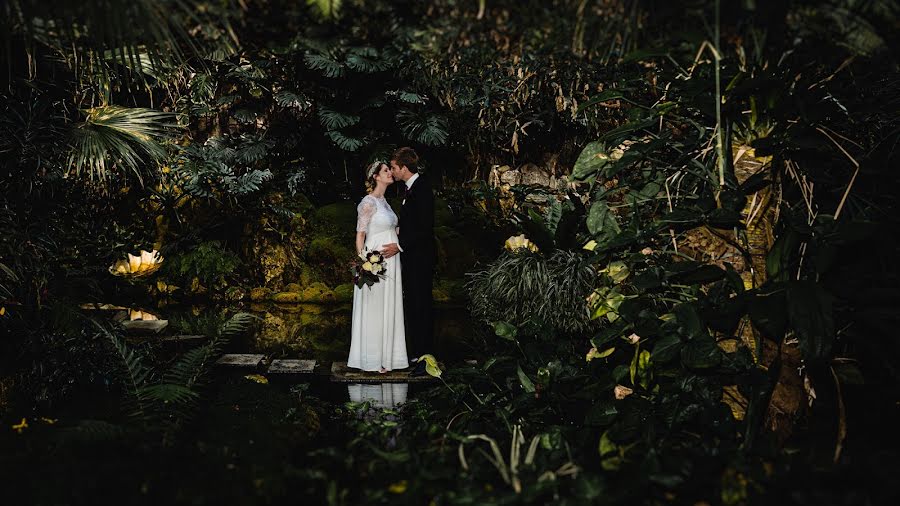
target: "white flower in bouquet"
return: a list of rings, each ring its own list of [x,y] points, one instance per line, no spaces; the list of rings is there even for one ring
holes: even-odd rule
[[[368,258],[368,261],[374,264],[379,262],[379,255],[375,254],[370,254]]]
[[[373,265],[371,262],[367,261],[366,262],[362,264],[362,269],[368,272],[372,272],[373,266]]]

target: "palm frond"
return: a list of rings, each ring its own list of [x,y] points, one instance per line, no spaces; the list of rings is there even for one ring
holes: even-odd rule
[[[91,179],[108,180],[115,168],[131,171],[143,182],[142,171],[146,163],[159,161],[165,157],[165,150],[159,141],[170,137],[176,128],[172,114],[145,108],[128,108],[116,106],[105,106],[87,110],[87,119],[73,130],[68,165],[78,175],[87,171]]]

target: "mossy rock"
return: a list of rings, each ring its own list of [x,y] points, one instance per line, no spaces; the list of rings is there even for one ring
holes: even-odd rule
[[[316,279],[332,286],[345,282],[351,277],[349,266],[355,257],[350,240],[342,241],[332,236],[319,236],[314,238],[306,252],[306,262],[317,274]]]
[[[341,302],[348,302],[352,301],[355,286],[351,283],[346,283],[337,286],[334,290],[334,294],[336,301]]]
[[[241,301],[246,299],[248,295],[246,291],[242,288],[237,286],[233,286],[228,288],[225,292],[224,296],[226,300],[233,302]]]
[[[315,213],[315,224],[318,228],[335,230],[341,232],[351,232],[355,230],[357,216],[356,203],[348,201],[342,201],[320,207]]]
[[[302,288],[301,284],[295,283],[290,283],[285,286],[284,291],[289,292],[294,292],[298,293],[302,292]]]
[[[333,302],[336,300],[334,292],[327,286],[323,283],[314,283],[303,290],[300,295],[302,302],[311,303],[324,303]]]
[[[273,291],[269,288],[265,287],[257,287],[250,290],[250,299],[253,301],[265,301],[270,299],[272,295]]]
[[[299,267],[299,277],[296,283],[302,286],[307,286],[311,284],[316,282],[321,281],[320,276],[315,269],[308,265],[304,264]]]
[[[280,292],[272,296],[272,300],[277,303],[297,303],[302,302],[302,294],[297,292]]]

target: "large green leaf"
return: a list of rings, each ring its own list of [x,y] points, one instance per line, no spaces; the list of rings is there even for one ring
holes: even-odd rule
[[[716,367],[721,361],[722,357],[722,353],[712,337],[701,339],[696,339],[689,342],[681,349],[681,354],[682,364],[686,367],[694,369],[702,369]]]
[[[517,374],[519,379],[522,386],[525,391],[531,393],[535,392],[535,388],[532,381],[530,379],[524,372],[520,365],[517,368]]]
[[[592,205],[587,218],[587,226],[590,233],[603,239],[608,239],[622,231],[615,217],[605,201],[596,201]]]
[[[593,175],[599,170],[611,162],[606,153],[606,147],[605,143],[597,141],[590,143],[583,149],[574,166],[572,175],[575,180],[584,180]]]
[[[655,362],[662,363],[670,361],[676,357],[682,346],[682,342],[679,336],[674,334],[671,334],[664,337],[657,341],[653,349],[652,355]]]

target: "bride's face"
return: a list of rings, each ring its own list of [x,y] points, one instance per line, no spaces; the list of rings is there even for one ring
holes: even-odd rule
[[[381,164],[378,170],[377,174],[374,178],[376,183],[383,183],[390,186],[394,181],[390,167],[386,164]]]

